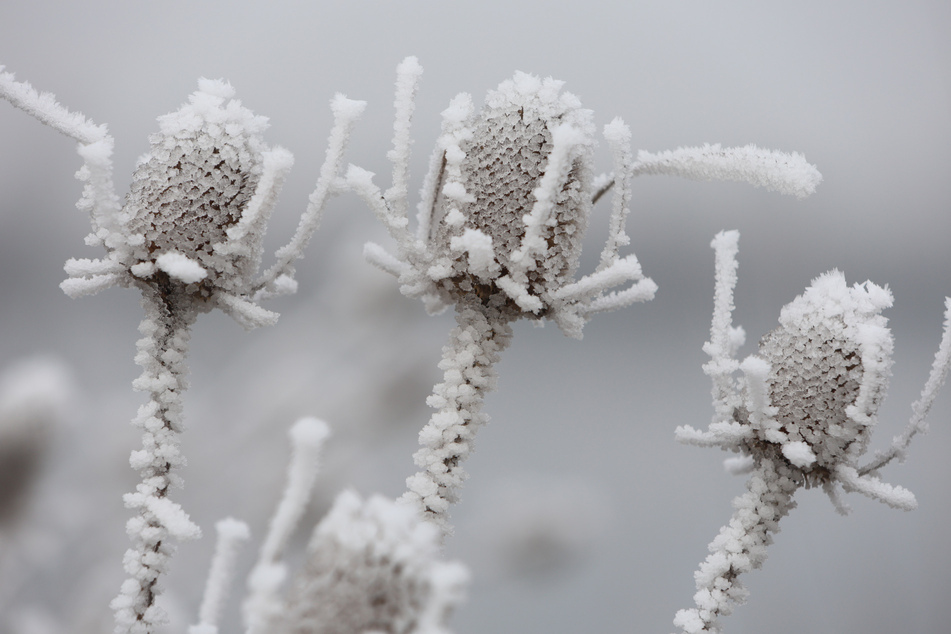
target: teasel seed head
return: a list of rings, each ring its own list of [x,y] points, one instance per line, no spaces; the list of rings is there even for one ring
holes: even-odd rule
[[[851,464],[865,452],[878,409],[887,389],[893,343],[892,336],[880,311],[893,303],[890,291],[869,282],[848,287],[842,274],[832,271],[816,279],[806,292],[783,309],[779,327],[766,335],[761,342],[759,354],[771,367],[766,381],[770,402],[776,411],[774,419],[779,427],[761,431],[759,440],[780,441],[787,460],[807,472],[814,471],[820,477],[840,464]]]
[[[483,110],[469,121],[466,132],[455,147],[443,140],[446,150],[430,226],[429,244],[443,273],[442,287],[457,302],[475,293],[485,302],[504,302],[521,312],[527,307],[517,307],[511,292],[500,289],[499,279],[508,275],[545,304],[547,297],[574,277],[591,207],[592,191],[591,157],[594,144],[594,128],[591,111],[582,109],[578,98],[560,90],[564,82],[519,73],[488,94]]]
[[[229,240],[228,229],[239,223],[256,189],[262,171],[263,155],[268,149],[261,136],[267,125],[267,119],[254,114],[233,98],[233,88],[224,81],[201,79],[199,88],[179,110],[159,118],[160,131],[150,137],[150,151],[139,161],[123,211],[130,238],[131,272],[141,278],[164,279],[163,273],[203,297],[218,289],[230,291],[242,286],[255,271],[260,254],[260,235],[252,232],[241,249],[222,248]]]

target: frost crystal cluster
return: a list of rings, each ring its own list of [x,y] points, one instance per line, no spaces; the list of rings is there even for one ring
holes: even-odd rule
[[[720,233],[715,239],[717,281],[711,339],[704,347],[712,360],[703,369],[712,378],[716,416],[705,433],[684,425],[676,430],[680,441],[703,446],[717,446],[743,454],[742,460],[729,462],[734,471],[750,473],[746,494],[734,500],[735,515],[709,547],[711,553],[696,572],[696,608],[679,611],[674,623],[688,633],[720,631],[717,618],[731,613],[734,605],[745,601],[747,592],[737,577],[761,566],[780,519],[796,506],[792,496],[799,487],[821,486],[841,513],[847,511],[837,487],[861,493],[902,510],[916,508],[915,496],[906,489],[881,482],[876,471],[895,457],[901,457],[911,438],[924,427],[925,417],[951,365],[951,299],[947,305],[944,334],[927,383],[906,432],[895,440],[892,449],[862,468],[857,465],[866,449],[879,406],[887,390],[893,342],[881,311],[893,304],[890,291],[869,282],[848,287],[841,272],[833,271],[818,277],[804,293],[782,309],[779,327],[763,338],[758,355],[737,362],[733,356],[745,337],[742,329],[731,326],[738,232]],[[732,378],[735,370],[742,370],[742,380]]]

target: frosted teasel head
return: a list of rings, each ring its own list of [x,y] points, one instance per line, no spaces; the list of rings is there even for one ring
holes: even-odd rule
[[[518,73],[488,94],[483,110],[474,118],[463,101],[461,112],[447,114],[451,118],[468,110],[470,115],[459,122],[464,128],[439,139],[444,146],[443,164],[436,180],[444,183],[435,193],[426,240],[433,257],[431,274],[447,295],[457,302],[472,292],[487,298],[493,296],[519,310],[534,312],[551,308],[550,295],[574,275],[592,203],[591,170],[594,130],[591,111],[582,109],[576,96],[560,90],[563,82]],[[499,279],[521,269],[523,287],[513,298],[510,286],[499,286]],[[556,175],[543,185],[542,181],[549,169]],[[548,208],[534,211],[537,202]]]
[[[160,131],[150,137],[150,151],[139,160],[124,206],[113,187],[111,155],[114,143],[105,126],[95,125],[79,113],[69,112],[48,93],[39,93],[0,68],[0,95],[44,123],[77,140],[84,164],[76,176],[86,184],[78,208],[89,212],[93,227],[86,244],[105,246],[108,255],[101,259],[72,259],[65,264],[69,278],[61,286],[72,297],[94,293],[114,285],[148,287],[200,311],[219,306],[247,328],[274,322],[278,315],[257,305],[260,299],[295,291],[294,264],[316,229],[327,199],[338,191],[335,182],[351,127],[366,104],[337,95],[331,103],[335,121],[318,183],[291,242],[277,252],[277,262],[259,275],[263,234],[294,157],[286,149],[269,147],[263,139],[268,119],[255,115],[234,98],[234,89],[222,80],[200,79],[199,88],[179,110],[158,118]]]
[[[779,327],[765,336],[760,344],[759,357],[769,365],[766,383],[770,403],[777,409],[774,419],[778,426],[755,430],[756,440],[750,440],[750,452],[757,451],[763,442],[779,443],[786,458],[806,474],[824,477],[840,463],[853,461],[865,452],[878,409],[887,389],[893,345],[892,336],[880,311],[892,305],[892,296],[888,289],[869,282],[848,287],[842,273],[833,271],[818,277],[802,295],[782,309]]]
[[[716,415],[706,433],[685,425],[676,429],[680,441],[707,446],[714,445],[744,454],[744,459],[728,463],[741,472],[765,460],[778,460],[799,476],[799,486],[821,485],[841,512],[846,510],[836,491],[837,484],[904,510],[916,507],[915,497],[908,490],[880,482],[876,471],[895,457],[902,457],[911,437],[924,428],[924,419],[951,365],[951,333],[946,312],[945,332],[929,378],[905,435],[896,438],[892,448],[862,468],[857,462],[865,453],[890,376],[893,339],[881,311],[892,305],[891,291],[870,282],[848,286],[842,273],[834,270],[815,279],[802,295],[782,309],[779,327],[762,338],[758,356],[751,356],[740,362],[733,357],[745,337],[741,328],[731,326],[738,233],[734,231],[718,234],[713,243],[717,256],[717,283],[711,339],[703,348],[712,357],[703,370],[712,378]],[[733,377],[738,369],[743,377]]]
[[[410,122],[417,82],[422,71],[414,57],[406,59],[398,70],[394,148],[389,155],[394,164],[394,185],[383,194],[372,182],[372,174],[351,165],[347,180],[383,220],[398,245],[398,258],[374,244],[367,244],[366,255],[372,263],[399,277],[404,294],[422,298],[433,313],[454,304],[477,303],[499,310],[512,319],[550,317],[569,335],[578,336],[589,315],[651,298],[657,286],[643,276],[635,256],[619,257],[618,248],[630,242],[622,229],[629,197],[628,178],[620,177],[610,235],[597,272],[574,281],[582,241],[597,189],[591,166],[595,139],[593,116],[574,95],[561,90],[563,82],[519,73],[489,93],[481,111],[476,113],[470,95],[459,94],[443,113],[442,129],[422,191],[415,236],[408,229],[406,187]],[[614,152],[617,172],[626,175],[631,163],[630,132],[620,119],[605,127],[605,134]],[[617,293],[609,290],[629,281],[632,285]]]
[[[469,577],[468,569],[460,563],[441,560],[440,531],[435,525],[420,518],[413,507],[376,495],[364,501],[353,491],[344,491],[336,499],[331,509],[316,527],[307,550],[307,558],[291,588],[280,620],[271,630],[285,634],[296,633],[347,634],[355,632],[391,632],[395,634],[448,634],[448,617],[464,599]]]
[[[234,89],[223,81],[202,79],[198,89],[178,111],[159,117],[160,131],[150,137],[150,152],[140,159],[122,214],[128,233],[130,271],[139,279],[159,281],[187,287],[194,294],[208,297],[219,289],[229,292],[239,291],[250,283],[259,263],[265,218],[245,218],[245,213],[263,174],[265,157],[291,162],[290,156],[283,150],[271,151],[262,138],[268,119],[255,115],[234,98]]]

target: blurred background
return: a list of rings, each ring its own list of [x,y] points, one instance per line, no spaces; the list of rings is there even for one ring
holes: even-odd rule
[[[902,429],[927,375],[940,335],[944,296],[951,295],[951,37],[951,5],[941,0],[903,2],[721,1],[549,3],[541,0],[465,2],[45,2],[0,4],[0,64],[111,130],[116,142],[114,179],[122,196],[158,116],[179,107],[201,76],[228,79],[245,105],[272,120],[267,141],[291,149],[297,160],[269,229],[269,254],[291,236],[318,174],[331,121],[328,101],[338,91],[370,103],[348,149],[348,160],[377,172],[380,186],[388,184],[394,68],[405,55],[416,55],[425,68],[414,126],[413,191],[420,186],[448,99],[464,90],[477,100],[516,70],[562,79],[602,125],[619,115],[632,127],[635,148],[656,151],[708,142],[802,152],[825,176],[816,194],[804,202],[744,185],[646,177],[636,180],[628,231],[644,269],[661,287],[655,300],[593,319],[579,343],[553,328],[520,323],[499,367],[500,387],[485,403],[493,422],[480,433],[446,555],[464,560],[474,572],[469,601],[452,619],[456,632],[668,632],[676,609],[693,606],[693,573],[745,483],[723,471],[719,451],[677,445],[672,430],[683,423],[705,428],[712,414],[709,381],[700,370],[713,302],[713,235],[724,228],[741,230],[735,321],[747,329],[746,356],[812,278],[836,266],[853,282],[888,284],[896,299],[888,315],[896,341],[894,375],[871,448],[882,448]],[[21,634],[103,632],[112,626],[108,605],[123,577],[120,562],[128,543],[121,497],[138,480],[126,461],[140,440],[128,423],[145,397],[130,390],[139,311],[137,292],[120,289],[73,301],[59,290],[66,258],[102,255],[83,244],[89,220],[73,207],[80,193],[75,143],[0,102],[0,373],[0,397],[14,403],[37,384],[49,394],[16,410],[37,434],[8,434],[36,459],[21,472],[34,474],[0,520],[0,631]],[[305,520],[295,551],[339,489],[399,496],[416,443],[451,314],[427,318],[421,304],[399,296],[395,281],[362,261],[362,242],[387,239],[364,204],[349,194],[330,201],[323,225],[299,267],[300,293],[268,304],[283,315],[277,326],[248,333],[219,312],[201,316],[193,336],[184,443],[186,488],[174,495],[205,531],[205,539],[182,545],[164,585],[175,632],[194,621],[213,545],[213,523],[228,514],[246,520],[259,540],[283,484],[289,426],[303,414],[325,418],[334,428],[313,510]],[[951,512],[951,393],[945,392],[932,410],[932,433],[914,442],[907,464],[887,467],[884,477],[917,493],[920,509],[905,514],[852,494],[853,514],[839,517],[821,491],[801,490],[763,569],[748,576],[751,601],[724,622],[728,632],[936,632],[945,629],[951,557],[946,531]],[[591,221],[582,273],[595,267],[611,204],[603,201]],[[231,600],[225,631],[237,631],[238,601]],[[610,170],[610,153],[602,142],[598,169]],[[240,560],[247,571],[259,541]]]

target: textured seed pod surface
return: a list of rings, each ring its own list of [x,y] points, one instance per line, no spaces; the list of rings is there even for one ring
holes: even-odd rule
[[[760,356],[771,365],[767,380],[770,402],[777,410],[775,419],[790,442],[806,442],[815,455],[817,467],[830,468],[864,452],[878,408],[886,390],[891,361],[892,339],[884,318],[877,313],[892,302],[888,290],[869,283],[847,287],[843,275],[834,271],[817,279],[805,293],[783,309],[779,327],[765,336],[760,344]]]
[[[537,190],[548,166],[553,147],[553,130],[566,123],[585,138],[570,149],[569,168],[556,187],[553,205],[541,234],[546,246],[529,265],[529,290],[537,296],[556,287],[574,274],[591,206],[591,174],[590,163],[594,128],[590,111],[581,108],[579,100],[572,94],[560,91],[562,82],[519,73],[488,94],[485,106],[471,126],[471,138],[460,146],[465,155],[461,165],[461,178],[468,198],[461,200],[439,193],[436,200],[431,240],[436,252],[451,253],[451,241],[473,228],[491,239],[495,264],[494,277],[504,275],[512,267],[512,255],[520,246],[526,231],[525,216],[531,212],[537,200]],[[452,256],[452,281],[464,294],[472,289],[467,283],[472,278],[465,257],[457,253]]]
[[[221,277],[233,276],[241,265],[240,258],[215,254],[215,245],[227,241],[226,229],[238,222],[256,187],[261,170],[261,154],[266,148],[261,135],[267,126],[267,118],[256,116],[234,99],[232,86],[220,81],[201,80],[199,89],[180,110],[159,118],[160,131],[150,137],[150,150],[137,167],[124,210],[127,217],[131,234],[141,236],[141,244],[135,245],[135,257],[140,262],[151,262],[164,253],[179,253],[200,265],[207,273],[206,283],[214,284]]]

